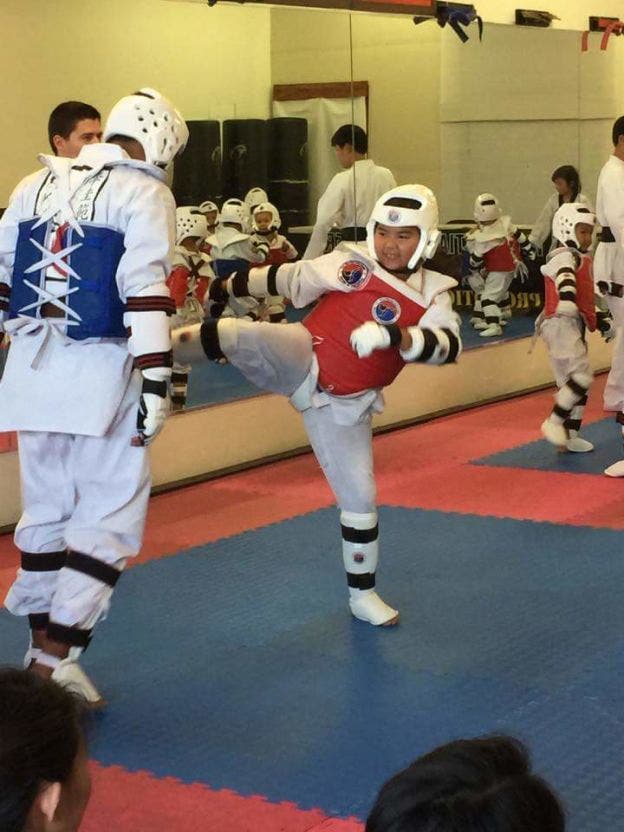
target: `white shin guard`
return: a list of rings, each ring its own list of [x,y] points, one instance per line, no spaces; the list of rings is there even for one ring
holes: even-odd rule
[[[356,514],[352,512],[342,511],[340,516],[341,524],[343,560],[346,572],[351,597],[356,597],[363,593],[373,591],[375,584],[375,576],[378,560],[378,532],[377,513]]]
[[[375,577],[378,561],[378,534],[377,513],[356,514],[352,512],[341,511],[341,520],[343,557],[349,589],[349,605],[353,616],[376,626],[394,624],[398,621],[399,612],[386,604],[375,591]]]

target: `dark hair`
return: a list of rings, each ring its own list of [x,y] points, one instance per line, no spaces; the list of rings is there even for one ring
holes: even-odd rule
[[[23,832],[29,812],[43,783],[66,782],[71,775],[83,738],[80,722],[81,705],[72,695],[55,683],[27,671],[4,668],[0,670],[0,828],[5,832]]]
[[[503,736],[455,741],[442,746],[423,756],[390,779],[381,789],[366,823],[365,832],[563,832],[565,825],[564,813],[556,795],[546,782],[531,772],[528,751],[518,740]]]
[[[58,134],[66,140],[73,131],[80,120],[88,119],[101,120],[101,116],[97,109],[90,105],[83,102],[75,101],[63,102],[54,108],[50,115],[48,123],[48,135],[49,143],[54,153],[56,153],[56,149],[53,142],[53,137]]]
[[[563,165],[555,169],[551,176],[551,181],[555,181],[557,179],[562,179],[570,186],[572,193],[570,202],[575,202],[581,190],[581,183],[579,173],[575,167],[571,165]],[[560,204],[562,204],[562,200],[560,198]]]
[[[612,142],[614,146],[618,144],[618,140],[620,136],[624,135],[624,116],[620,116],[614,123],[612,129]]]
[[[349,143],[357,153],[364,154],[368,152],[368,140],[367,135],[363,128],[356,125],[346,124],[339,127],[332,137],[331,142],[331,147],[343,147]]]

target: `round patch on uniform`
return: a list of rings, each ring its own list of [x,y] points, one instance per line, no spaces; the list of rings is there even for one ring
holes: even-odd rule
[[[389,223],[396,224],[401,221],[401,213],[395,209],[391,209],[388,213],[387,218]]]
[[[351,260],[342,264],[339,270],[338,276],[340,280],[352,288],[357,289],[363,288],[370,278],[371,274],[368,266],[360,261]]]
[[[387,297],[383,297],[376,300],[372,307],[372,316],[378,323],[387,325],[395,323],[400,318],[401,312],[401,308],[398,302],[392,298]]]

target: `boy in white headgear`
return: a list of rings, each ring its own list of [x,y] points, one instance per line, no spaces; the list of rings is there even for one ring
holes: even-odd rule
[[[467,280],[474,292],[475,300],[471,322],[482,338],[502,335],[502,327],[511,316],[509,288],[515,274],[525,278],[529,271],[521,258],[535,259],[536,251],[527,238],[512,222],[509,216],[503,215],[497,198],[488,192],[476,197],[473,214],[478,226],[466,234],[466,247],[470,255],[469,263],[471,272]]]
[[[545,286],[545,304],[535,328],[545,341],[558,388],[552,412],[542,425],[542,432],[546,439],[563,450],[582,453],[592,451],[593,445],[578,435],[593,375],[589,362],[584,330],[594,331],[597,327],[607,341],[614,337],[611,320],[607,312],[596,309],[591,257],[587,252],[591,246],[596,217],[583,203],[564,203],[555,213],[552,225],[552,236],[557,246],[548,255],[546,264],[541,268]]]
[[[165,182],[165,166],[184,148],[189,135],[186,124],[174,106],[154,90],[145,88],[119,101],[111,111],[104,132],[105,143],[85,145],[76,159],[40,156],[44,168],[20,181],[0,222],[0,328],[11,334],[12,344],[1,387],[0,430],[18,430],[24,511],[15,533],[15,543],[22,553],[21,568],[4,602],[9,612],[30,618],[32,644],[24,660],[36,672],[73,687],[94,704],[101,704],[101,696],[76,662],[80,653],[89,644],[94,626],[107,613],[113,588],[126,564],[141,548],[150,484],[149,460],[146,447],[161,429],[169,409],[168,385],[172,362],[168,316],[174,311],[166,284],[175,238],[175,205]]]
[[[314,451],[340,506],[343,556],[349,590],[351,614],[374,625],[392,625],[398,621],[399,612],[384,602],[374,589],[378,558],[378,523],[372,453],[372,415],[383,410],[383,390],[409,361],[442,364],[455,361],[461,351],[458,316],[453,312],[449,290],[457,284],[452,278],[423,269],[423,262],[434,254],[440,239],[436,198],[428,188],[414,184],[392,189],[378,200],[367,227],[369,253],[354,244],[315,259],[237,272],[222,285],[214,284],[213,293],[225,302],[231,297],[283,295],[299,308],[319,301],[303,322],[281,326],[230,319],[211,321],[176,334],[176,346],[182,361],[202,350],[213,361],[225,356],[260,388],[287,395],[296,409],[300,410]]]
[[[200,247],[207,233],[206,216],[197,206],[181,206],[176,209],[176,244],[171,273],[166,281],[177,311],[170,321],[172,329],[193,323],[202,322],[204,315],[203,303],[214,274],[209,262],[209,258],[201,252]],[[189,376],[191,369],[191,365],[182,365],[174,362],[171,379],[171,398],[173,411],[183,409],[186,403]]]
[[[260,242],[265,240],[270,246],[266,262],[267,265],[277,265],[296,260],[298,256],[296,248],[289,242],[285,236],[278,233],[281,226],[281,219],[278,209],[272,204],[268,202],[261,202],[252,210],[252,228],[254,232],[254,239]],[[278,296],[265,298],[263,319],[267,319],[272,322],[282,322],[286,320],[284,299]]]

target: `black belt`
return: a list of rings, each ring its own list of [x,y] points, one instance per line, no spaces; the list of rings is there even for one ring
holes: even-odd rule
[[[355,227],[347,227],[339,229],[340,237],[342,241],[353,242],[363,242],[367,236],[367,231],[365,227]]]
[[[609,226],[603,226],[600,236],[600,242],[607,243],[612,243],[616,242],[615,238]]]

